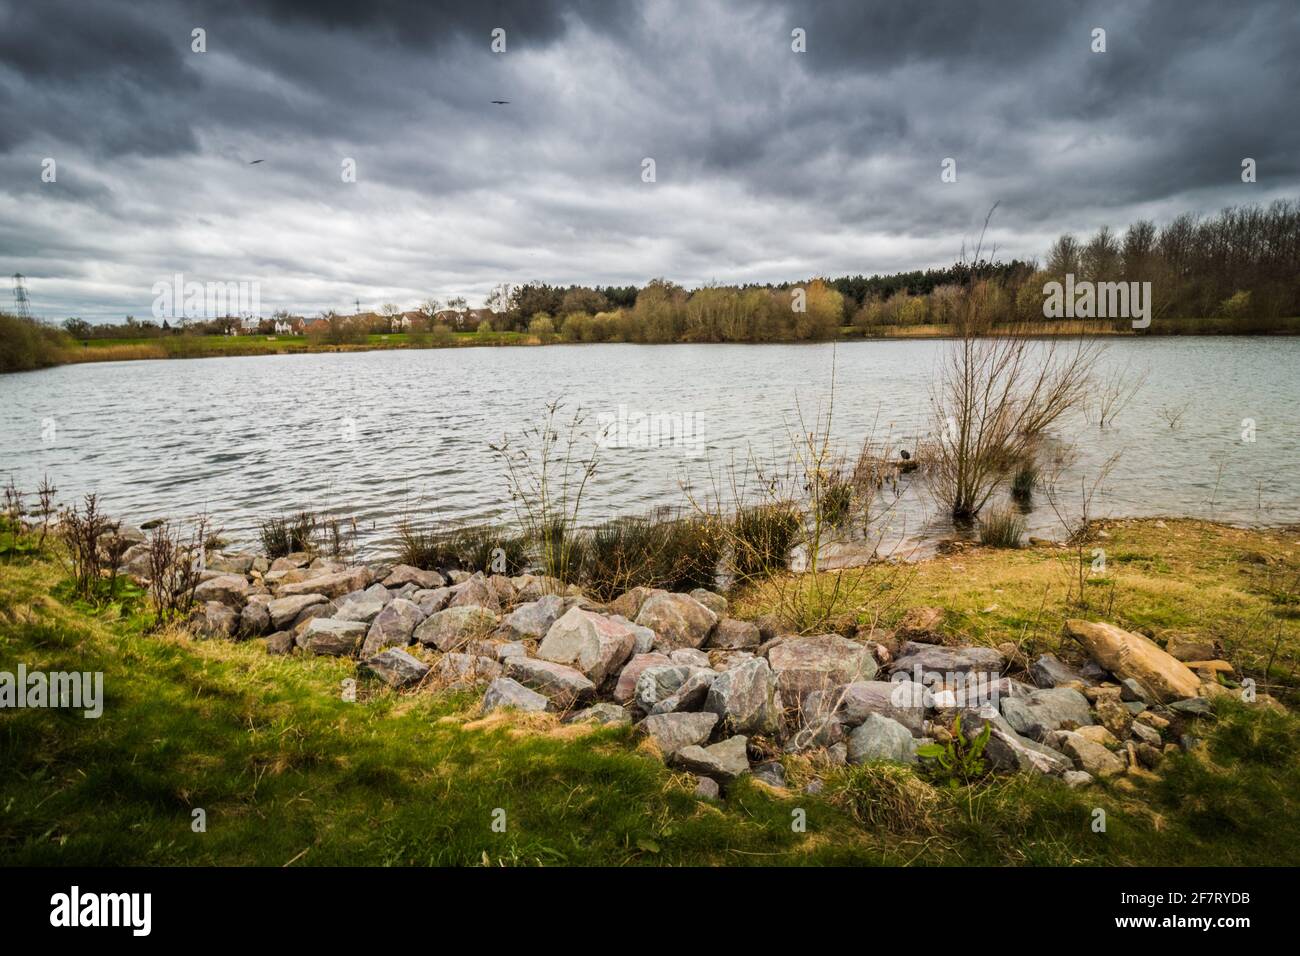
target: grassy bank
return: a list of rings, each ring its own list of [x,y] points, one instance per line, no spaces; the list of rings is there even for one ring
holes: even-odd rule
[[[1054,780],[1016,776],[955,790],[932,786],[909,771],[876,767],[826,771],[821,796],[798,792],[810,766],[788,757],[789,792],[741,781],[721,804],[694,799],[689,776],[673,773],[624,730],[561,726],[548,716],[478,718],[473,695],[396,694],[363,686],[354,704],[341,700],[340,682],[355,673],[349,661],[268,657],[260,642],[196,641],[178,633],[147,634],[138,596],[93,609],[68,599],[60,566],[48,556],[24,555],[0,565],[0,669],[104,671],[104,715],[95,721],[58,710],[4,711],[0,719],[0,862],[8,864],[720,864],[1294,864],[1300,862],[1300,722],[1289,716],[1226,704],[1197,728],[1209,750],[1169,757],[1158,776],[1129,777],[1073,792]],[[1271,590],[1269,572],[1295,571],[1294,534],[1231,532],[1203,524],[1126,523],[1113,529],[1118,618],[1174,625],[1190,622],[1228,636],[1257,613],[1288,629],[1287,646],[1294,660],[1295,608]],[[909,604],[937,601],[950,608],[950,626],[984,641],[1017,640],[1027,623],[1049,643],[1043,589],[1060,568],[1056,552],[1031,549],[1018,552],[980,550],[921,563],[907,582]],[[1107,811],[1106,833],[1091,831],[1097,807]],[[193,832],[193,810],[206,811],[206,832]],[[791,827],[794,810],[807,812],[806,833]],[[506,832],[491,829],[496,809],[505,810]],[[1241,638],[1242,661],[1261,644]],[[740,602],[761,610],[761,590]]]

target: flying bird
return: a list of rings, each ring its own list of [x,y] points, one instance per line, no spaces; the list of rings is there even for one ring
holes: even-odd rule
[[[500,100],[494,100],[490,102],[494,105],[508,105],[510,101]]]
[[[250,161],[249,165],[259,164],[260,163],[264,162],[264,159],[255,159],[257,160]]]

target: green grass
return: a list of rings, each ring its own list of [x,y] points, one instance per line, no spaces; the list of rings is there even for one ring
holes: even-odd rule
[[[823,796],[777,792],[753,782],[738,783],[722,804],[695,800],[690,778],[667,769],[624,729],[574,728],[545,715],[477,717],[475,695],[397,694],[363,685],[354,704],[340,699],[340,682],[354,674],[352,664],[334,659],[270,658],[259,642],[195,641],[177,633],[146,634],[144,611],[128,601],[100,610],[69,602],[57,563],[27,556],[0,566],[0,669],[104,671],[105,711],[98,721],[56,710],[5,711],[0,721],[0,864],[524,865],[748,864],[1294,864],[1300,862],[1300,723],[1293,717],[1227,706],[1197,727],[1221,765],[1190,755],[1171,758],[1162,777],[1128,779],[1074,792],[1055,781],[1014,775],[969,790],[932,787],[908,771],[831,770]],[[787,772],[796,785],[812,772],[806,760],[787,758]],[[1107,810],[1107,833],[1091,832],[1095,807]],[[192,810],[206,810],[207,832],[192,832]],[[807,812],[806,833],[791,828],[795,809]],[[505,810],[506,833],[491,830],[496,809]]]

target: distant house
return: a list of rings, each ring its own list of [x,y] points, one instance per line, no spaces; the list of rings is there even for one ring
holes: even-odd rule
[[[293,335],[302,334],[304,323],[303,319],[296,317],[292,317],[285,319],[277,319],[273,324],[274,333],[278,335]]]
[[[489,309],[483,308],[482,309],[442,310],[436,313],[434,319],[435,323],[444,324],[456,331],[475,331],[483,320],[490,320],[493,314]]]
[[[314,333],[328,333],[330,330],[330,324],[328,320],[323,318],[318,318],[305,324],[304,331],[309,334]]]

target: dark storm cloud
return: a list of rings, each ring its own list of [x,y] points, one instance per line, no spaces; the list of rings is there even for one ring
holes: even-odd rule
[[[153,281],[181,270],[201,280],[260,280],[264,307],[324,308],[465,294],[476,300],[498,281],[637,283],[662,273],[684,282],[773,280],[921,267],[950,261],[1000,199],[993,233],[1003,255],[1039,256],[1054,235],[1297,193],[1300,141],[1291,103],[1300,78],[1300,8],[1285,0],[1238,6],[1207,2],[1048,3],[1037,0],[602,2],[477,3],[100,0],[0,1],[0,254],[6,270],[28,273],[34,299],[48,315],[146,313]],[[1240,184],[1240,160],[1258,160],[1260,183]],[[940,183],[942,158],[957,159],[958,183]],[[58,160],[58,183],[40,181],[42,159]],[[1093,27],[1107,30],[1107,53],[1090,52]],[[191,30],[207,30],[207,53],[191,52]],[[641,182],[643,158],[656,160],[657,183]],[[807,53],[791,51],[793,29],[807,31]],[[489,48],[496,27],[506,30],[507,54]],[[357,182],[341,181],[343,162],[356,162]]]

